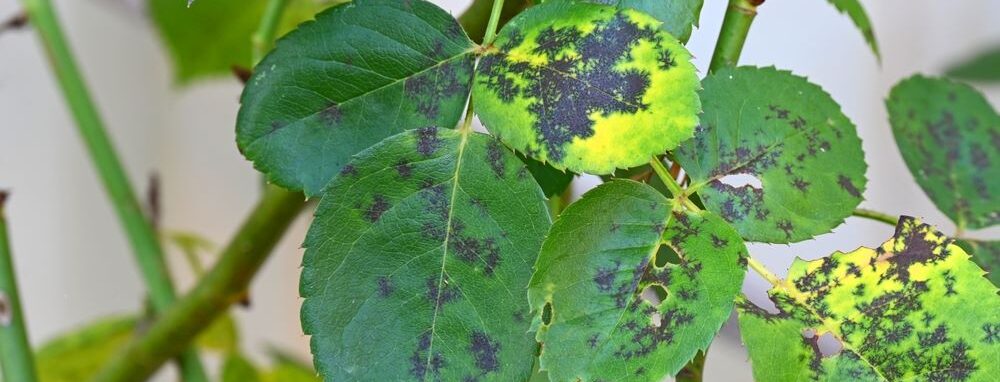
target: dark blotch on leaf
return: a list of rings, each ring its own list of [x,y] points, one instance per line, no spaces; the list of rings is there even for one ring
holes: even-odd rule
[[[850,178],[844,175],[838,175],[838,183],[843,190],[847,192],[852,196],[856,198],[861,198],[861,193],[859,189],[855,187]]]
[[[479,331],[474,331],[470,338],[470,349],[475,359],[476,367],[480,369],[483,373],[495,372],[499,370],[498,354],[500,347],[499,342],[492,340],[486,333]]]
[[[375,194],[373,198],[373,204],[369,207],[365,213],[365,217],[369,222],[373,223],[378,221],[383,213],[390,209],[390,205],[384,196],[379,194]]]
[[[442,140],[439,138],[437,128],[433,127],[427,127],[416,130],[417,140],[417,151],[422,155],[426,157],[434,154],[442,145]]]

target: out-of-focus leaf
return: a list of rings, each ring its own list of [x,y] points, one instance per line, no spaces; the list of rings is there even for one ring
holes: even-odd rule
[[[962,239],[955,242],[964,249],[971,255],[973,260],[988,273],[988,277],[995,285],[1000,286],[1000,241],[988,241],[968,239]]]
[[[618,168],[636,167],[691,137],[698,120],[700,104],[697,92],[699,82],[690,54],[673,36],[659,28],[661,22],[640,11],[572,0],[552,0],[525,10],[506,25],[480,61],[473,90],[473,101],[478,115],[486,128],[506,144],[530,157],[576,173],[607,174]]]
[[[175,75],[178,82],[186,83],[199,78],[231,74],[234,67],[251,68],[251,37],[260,23],[267,0],[218,0],[200,1],[188,7],[187,2],[182,0],[149,0],[149,8],[153,20],[173,59]],[[301,22],[311,19],[315,13],[343,0],[290,0],[280,26],[279,35],[288,31]]]
[[[849,16],[852,21],[862,34],[872,51],[878,59],[881,59],[879,48],[877,41],[874,34],[871,22],[867,14],[859,0],[826,0],[839,11]]]
[[[863,248],[847,253],[838,252],[814,261],[795,260],[786,278],[768,292],[778,311],[771,313],[745,300],[738,303],[742,336],[750,355],[756,380],[773,382],[796,381],[994,381],[1000,373],[1000,303],[996,287],[983,277],[983,272],[958,245],[929,226],[909,217],[902,217],[892,238],[877,249]],[[825,354],[820,342],[824,336],[832,336],[832,342],[840,342],[842,350]]]
[[[41,345],[36,352],[36,361],[40,382],[72,382],[87,381],[96,375],[104,365],[108,361],[131,340],[137,321],[134,316],[122,316],[101,319],[83,326],[71,332],[64,334]]]
[[[221,382],[260,382],[261,378],[255,366],[246,358],[237,352],[233,352],[227,356],[222,366],[221,377]]]
[[[1000,223],[1000,117],[983,95],[968,85],[948,80],[917,75],[902,81],[893,87],[886,102],[895,140],[908,167],[917,182],[938,208],[961,228],[977,229]]]
[[[541,187],[546,197],[550,197],[563,193],[570,184],[576,175],[574,173],[556,169],[550,165],[541,162],[527,157],[517,152],[517,155],[526,165],[532,175]]]
[[[215,320],[216,321],[198,336],[197,343],[199,347],[207,349],[226,353],[230,353],[238,350],[239,344],[239,336],[237,326],[231,314],[225,314]]]
[[[946,72],[948,76],[964,80],[989,82],[1000,81],[1000,46],[985,50],[972,57],[949,68]]]

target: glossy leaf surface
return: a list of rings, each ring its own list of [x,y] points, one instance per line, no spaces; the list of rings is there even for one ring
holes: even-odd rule
[[[628,180],[613,180],[590,191],[564,211],[553,226],[542,248],[529,289],[529,299],[537,321],[541,322],[537,337],[542,346],[540,365],[554,381],[659,381],[678,372],[700,350],[704,350],[732,311],[734,298],[740,289],[745,271],[745,247],[738,234],[721,219],[707,211],[695,212],[675,210],[673,203],[650,186]],[[681,261],[658,266],[657,251],[662,248],[678,255]],[[667,293],[652,300],[641,295],[648,288],[662,288]]]
[[[577,173],[607,174],[618,168],[633,167],[649,161],[651,156],[673,148],[692,135],[700,107],[696,92],[699,85],[690,54],[674,37],[659,28],[660,22],[648,15],[634,10],[569,0],[553,0],[530,8],[506,24],[479,63],[473,93],[476,110],[487,129],[507,144],[531,157]]]
[[[523,163],[497,140],[482,134],[428,128],[401,133],[365,151],[343,169],[324,194],[306,241],[301,287],[303,298],[302,319],[305,333],[310,335],[316,368],[328,380],[493,380],[502,381],[525,380],[531,372],[535,343],[529,329],[526,289],[532,267],[550,222],[542,192]]]
[[[1000,371],[1000,301],[996,287],[983,277],[983,272],[960,247],[931,227],[912,218],[902,217],[893,238],[877,249],[861,248],[849,253],[838,252],[828,257],[813,261],[796,260],[791,267],[788,278],[769,292],[779,312],[771,313],[746,301],[739,303],[740,329],[751,358],[755,379],[762,381],[992,381]],[[819,339],[830,334],[843,345],[841,351],[823,355]]]
[[[314,22],[304,24],[279,41],[275,49],[258,65],[243,94],[237,122],[237,143],[242,152],[275,183],[290,189],[301,189],[309,196],[317,194],[353,155],[389,136],[405,130],[433,126],[453,128],[461,115],[471,86],[473,64],[472,43],[456,21],[447,12],[426,1],[358,0],[318,14]]]
[[[674,154],[691,178],[691,188],[696,190],[707,208],[729,221],[746,240],[777,243],[797,242],[828,232],[843,222],[860,202],[866,185],[864,155],[854,126],[831,97],[818,86],[788,72],[770,68],[740,67],[720,70],[703,80],[702,100],[705,110],[695,138],[682,145]],[[757,184],[742,178],[757,179]]]
[[[917,182],[939,209],[960,227],[976,229],[1000,223],[1000,117],[984,97],[970,86],[942,79],[914,76],[899,83],[892,90],[886,102],[894,136],[905,161]]]

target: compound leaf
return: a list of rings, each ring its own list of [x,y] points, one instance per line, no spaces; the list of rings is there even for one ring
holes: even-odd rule
[[[310,337],[316,367],[326,380],[499,380],[503,381],[526,380],[531,371],[535,344],[529,330],[525,292],[532,266],[550,222],[542,192],[523,163],[498,141],[482,134],[427,128],[398,134],[359,154],[327,188],[307,237],[301,285],[303,328]]]
[[[267,1],[217,0],[199,2],[190,5],[182,0],[148,0],[151,16],[173,59],[176,80],[182,84],[204,77],[231,75],[234,67],[251,68],[251,37],[261,21]],[[279,26],[279,35],[289,31],[301,22],[311,19],[318,11],[345,0],[290,0]]]
[[[240,151],[275,183],[290,189],[301,189],[309,196],[317,194],[353,155],[389,136],[405,130],[431,126],[454,127],[463,111],[472,81],[473,45],[455,19],[443,10],[426,1],[358,0],[318,14],[315,21],[303,24],[278,42],[276,48],[258,65],[243,94],[237,122],[237,141]]]
[[[650,186],[628,180],[612,180],[590,191],[564,211],[554,225],[542,247],[529,288],[529,302],[540,323],[537,339],[542,345],[540,364],[553,381],[599,381],[603,380],[658,381],[675,374],[700,351],[706,348],[731,312],[745,273],[745,247],[738,234],[721,219],[707,211],[694,212],[677,210],[675,204]],[[678,263],[669,263],[657,253],[661,247],[673,253]],[[647,288],[664,290],[666,294],[650,298],[642,297]]]
[[[1000,285],[1000,241],[986,241],[967,239],[962,239],[955,242],[970,254],[975,262],[988,273],[988,277],[994,285]]]
[[[840,12],[848,16],[863,35],[867,43],[877,58],[881,58],[877,41],[874,34],[871,22],[865,10],[859,0],[826,0]]]
[[[940,210],[962,228],[981,228],[1000,223],[1000,128],[1000,117],[984,97],[970,86],[943,79],[931,78],[917,75],[902,81],[891,90],[887,103],[892,129],[898,146],[908,167],[918,183]]]
[[[702,100],[706,109],[694,138],[682,145],[674,154],[692,180],[691,188],[697,190],[706,207],[730,222],[746,240],[779,243],[797,242],[830,231],[845,220],[861,201],[866,184],[864,155],[854,126],[831,97],[818,86],[788,72],[769,68],[741,67],[720,70],[703,80]],[[752,175],[760,184],[733,184],[733,178]]]
[[[1000,81],[1000,46],[997,46],[983,51],[965,61],[958,63],[947,70],[948,76],[965,80],[978,81],[985,81],[989,82]]]
[[[787,278],[768,292],[779,312],[771,313],[747,301],[738,302],[741,332],[752,362],[756,380],[777,382],[812,380],[835,381],[994,381],[1000,369],[1000,298],[995,287],[983,277],[983,272],[960,247],[931,227],[913,218],[901,217],[894,237],[877,249],[861,248],[849,253],[839,253],[814,261],[795,260]],[[840,341],[843,349],[825,356],[819,342],[827,334]]]
[[[639,11],[570,0],[554,0],[529,8],[509,22],[483,56],[478,67],[473,92],[476,110],[487,129],[507,144],[531,157],[577,173],[606,174],[617,168],[634,167],[690,138],[697,123],[700,104],[697,96],[698,80],[689,52],[672,36],[658,28],[661,22]]]

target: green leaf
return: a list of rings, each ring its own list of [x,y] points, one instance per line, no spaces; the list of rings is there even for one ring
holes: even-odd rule
[[[224,314],[213,322],[214,323],[198,336],[197,343],[199,347],[226,353],[230,353],[239,349],[239,336],[235,321],[231,314]]]
[[[975,262],[988,273],[988,277],[994,285],[1000,285],[1000,241],[986,241],[967,239],[962,239],[955,242],[970,254]]]
[[[690,37],[693,27],[697,26],[703,3],[703,0],[594,0],[594,2],[612,5],[622,8],[632,8],[647,13],[663,23],[661,28],[677,38],[681,43],[686,43]]]
[[[965,61],[958,63],[947,70],[947,76],[965,80],[994,82],[992,81],[1000,81],[1000,45],[991,49],[985,50],[979,53],[975,56]]]
[[[36,361],[40,382],[74,382],[90,380],[120,350],[126,346],[132,338],[137,322],[134,316],[122,316],[101,319],[83,326],[73,331],[42,344],[36,352]]]
[[[532,175],[541,187],[545,196],[549,197],[563,193],[571,183],[576,174],[557,169],[549,165],[527,157],[517,152],[517,155],[525,164]]]
[[[680,211],[678,206],[647,185],[625,180],[615,180],[598,186],[566,209],[553,226],[542,248],[529,288],[529,301],[540,326],[536,339],[542,343],[541,366],[554,381],[599,381],[603,380],[658,381],[675,374],[701,350],[705,350],[732,310],[734,297],[739,293],[745,271],[745,247],[738,234],[721,219],[706,211]],[[664,288],[667,295],[658,295],[655,302],[641,296],[647,288]],[[668,263],[656,253],[661,247],[679,256],[677,263]]]
[[[230,75],[234,67],[251,68],[251,36],[257,28],[263,15],[267,0],[215,0],[198,2],[189,6],[184,0],[149,0],[149,8],[152,18],[172,57],[176,79],[181,83],[187,83],[199,78]],[[315,12],[344,0],[290,0],[278,31],[283,34],[301,22],[312,18]]]
[[[813,261],[795,260],[787,278],[768,292],[779,312],[771,313],[746,301],[739,302],[740,328],[753,365],[755,379],[761,381],[992,381],[1000,371],[1000,304],[997,289],[983,277],[983,272],[960,247],[931,227],[912,218],[902,217],[892,238],[877,249],[861,248],[849,253],[838,252],[828,257]],[[842,344],[842,350],[825,356],[819,344],[823,336],[831,336]]]
[[[256,369],[252,363],[239,353],[233,352],[227,356],[222,366],[221,377],[221,382],[259,382],[261,379]]]
[[[433,126],[450,128],[455,126],[465,106],[471,84],[474,59],[472,43],[454,18],[445,11],[426,1],[358,0],[320,13],[314,22],[304,24],[278,42],[276,48],[260,63],[243,94],[237,122],[237,142],[240,149],[269,179],[286,188],[303,190],[308,197],[317,194],[353,155],[389,136],[405,130]]]
[[[477,113],[488,130],[510,146],[557,168],[580,173],[607,174],[618,168],[634,167],[690,138],[697,123],[700,105],[697,95],[698,79],[689,53],[673,36],[659,29],[660,22],[650,16],[631,9],[620,10],[609,6],[569,0],[555,0],[529,8],[507,24],[479,62],[473,93]]]
[[[1000,117],[984,97],[970,86],[943,79],[931,78],[917,75],[902,81],[891,90],[887,103],[893,134],[906,163],[917,182],[938,208],[961,228],[981,228],[1000,223],[1000,169]]]
[[[266,382],[323,382],[311,369],[303,368],[293,364],[282,363],[275,366],[273,368],[262,375],[261,381]]]
[[[745,240],[778,243],[797,242],[830,231],[850,216],[861,200],[866,184],[864,155],[854,126],[831,97],[818,86],[790,73],[772,68],[739,67],[720,70],[704,79],[702,95],[705,110],[695,138],[680,147],[674,154],[691,178],[691,189],[696,190],[707,208],[731,222]]]
[[[880,53],[877,41],[874,34],[871,22],[867,14],[859,0],[826,0],[832,5],[841,13],[848,15],[852,21],[862,34],[872,51],[879,60],[881,59]]]
[[[324,195],[308,235],[301,282],[303,329],[310,336],[316,367],[326,380],[461,380],[465,378],[506,381],[526,380],[531,371],[535,343],[528,331],[526,288],[541,242],[551,223],[541,191],[522,162],[499,142],[483,134],[428,128],[399,134],[359,154],[331,184]]]

